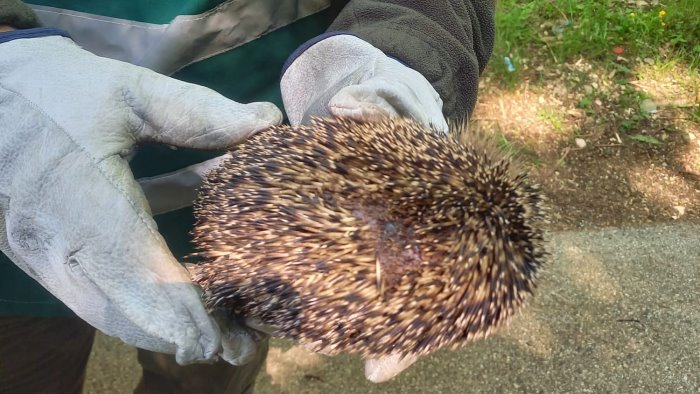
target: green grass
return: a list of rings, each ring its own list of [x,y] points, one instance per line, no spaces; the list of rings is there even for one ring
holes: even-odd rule
[[[640,142],[653,145],[657,145],[661,144],[661,142],[655,138],[651,136],[641,134],[637,134],[628,138]]]
[[[555,64],[573,60],[582,56],[593,61],[610,61],[618,57],[612,50],[617,47],[624,50],[623,56],[627,58],[650,58],[659,61],[681,59],[692,69],[700,69],[700,0],[674,0],[638,8],[624,0],[499,0],[496,17],[497,35],[491,68],[507,86],[512,86],[518,81],[523,59],[532,55],[546,57],[546,61]],[[503,60],[504,56],[509,56],[516,68],[516,72],[509,72]]]
[[[524,144],[516,143],[511,141],[503,134],[499,132],[494,134],[494,140],[496,143],[497,147],[508,155],[515,157],[524,158],[528,160],[532,165],[539,166],[541,163],[541,159],[537,154],[536,150]]]
[[[555,132],[562,133],[564,130],[564,114],[557,110],[553,108],[542,108],[537,114],[540,119],[548,123],[552,128]]]

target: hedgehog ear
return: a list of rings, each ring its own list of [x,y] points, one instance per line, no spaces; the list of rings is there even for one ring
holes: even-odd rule
[[[395,354],[377,359],[369,359],[365,360],[365,377],[373,383],[379,383],[387,381],[398,375],[414,363],[419,357],[415,355],[403,355]]]

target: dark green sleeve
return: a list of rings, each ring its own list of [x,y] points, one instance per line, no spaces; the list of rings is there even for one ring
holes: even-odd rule
[[[19,0],[0,0],[0,24],[12,26],[13,28],[20,29],[39,27],[39,22],[33,10]]]
[[[411,67],[427,78],[438,92],[444,103],[443,112],[448,119],[464,119],[472,113],[476,102],[479,76],[484,69],[492,53],[495,35],[495,0],[392,0],[388,1],[370,0],[351,0],[332,23],[329,31],[349,31]]]

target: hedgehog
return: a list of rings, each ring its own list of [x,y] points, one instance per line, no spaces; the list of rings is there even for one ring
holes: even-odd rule
[[[194,281],[202,287],[205,303],[210,310],[224,310],[232,320],[251,316],[272,330],[275,336],[291,339],[316,352],[329,355],[345,353],[373,359],[394,355],[420,357],[442,348],[454,349],[486,336],[510,319],[532,295],[546,254],[542,227],[546,220],[545,198],[516,160],[464,126],[452,126],[446,135],[409,119],[395,118],[363,123],[341,118],[317,118],[303,126],[276,126],[257,134],[235,148],[230,158],[207,176],[194,207],[196,222],[193,232],[196,263],[191,269]]]

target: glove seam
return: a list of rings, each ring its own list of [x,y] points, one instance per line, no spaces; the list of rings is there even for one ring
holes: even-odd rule
[[[4,89],[13,93],[20,97],[41,113],[47,119],[54,125],[86,156],[90,159],[100,173],[109,183],[113,187],[117,190],[122,197],[126,199],[126,200],[137,215],[137,216],[144,226],[145,225],[151,235],[155,236],[158,234],[151,227],[143,217],[143,213],[138,210],[134,201],[130,198],[123,188],[119,187],[114,180],[114,178],[105,173],[101,165],[104,160],[115,155],[110,155],[100,160],[99,160],[94,156],[82,145],[77,142],[70,133],[67,132],[60,124],[33,101],[22,94],[14,90],[9,88],[0,81],[0,88]]]

